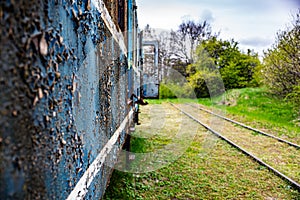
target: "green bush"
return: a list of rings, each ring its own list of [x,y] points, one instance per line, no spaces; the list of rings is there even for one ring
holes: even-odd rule
[[[197,47],[195,54],[195,62],[191,64],[187,67],[188,80],[190,84],[195,90],[197,97],[211,97],[219,95],[223,93],[225,89],[242,88],[251,86],[254,87],[258,86],[258,82],[254,78],[255,69],[261,65],[257,54],[250,51],[246,54],[241,51],[238,47],[238,43],[233,40],[229,41],[223,41],[213,38],[205,41]]]
[[[286,100],[287,100],[293,103],[296,107],[300,108],[300,85],[297,86],[296,85],[291,93],[290,93],[286,96]]]
[[[186,82],[182,83],[164,83],[160,84],[159,93],[159,97],[160,99],[164,99],[169,98],[169,99],[176,98],[196,98],[193,88]]]
[[[160,83],[159,92],[159,98],[161,99],[172,98],[176,98],[176,96],[167,85],[162,83],[161,85]]]

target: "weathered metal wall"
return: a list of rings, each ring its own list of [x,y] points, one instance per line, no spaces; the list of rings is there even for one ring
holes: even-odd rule
[[[115,29],[108,27],[110,16],[100,11],[105,8],[103,1],[79,0],[22,0],[18,1],[7,0],[0,3],[1,32],[0,39],[0,145],[0,199],[59,199],[74,198],[71,194],[86,199],[98,199],[102,196],[111,172],[111,168],[103,164],[101,158],[105,159],[103,149],[107,147],[107,143],[112,140],[112,136],[116,137],[114,141],[119,149],[123,145],[129,120],[128,114],[130,109],[127,105],[128,97],[132,92],[131,82],[133,78],[132,70],[128,67],[127,54],[111,30],[121,30],[117,24]],[[128,21],[120,18],[120,10],[118,10],[119,16],[110,21]],[[114,152],[108,159],[115,160],[118,152]],[[134,38],[129,38],[128,43],[134,42]],[[92,175],[88,173],[91,168],[94,170]],[[123,129],[118,129],[123,122]],[[96,159],[100,158],[101,162]]]

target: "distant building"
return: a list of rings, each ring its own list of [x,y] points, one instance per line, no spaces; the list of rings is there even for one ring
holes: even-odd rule
[[[159,98],[159,84],[160,86],[159,73],[158,61],[159,55],[159,42],[155,40],[151,41],[143,41],[143,53],[144,51],[143,58],[143,65],[142,86],[142,95],[146,98]]]

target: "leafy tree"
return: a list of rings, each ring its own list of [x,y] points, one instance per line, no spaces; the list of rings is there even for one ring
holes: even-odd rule
[[[223,90],[224,86],[222,82],[222,79],[212,57],[210,57],[206,50],[200,45],[197,49],[195,55],[195,62],[189,65],[187,69],[187,71],[189,75],[187,79],[192,88],[194,88],[195,93],[197,97],[204,97],[215,96],[224,92]]]
[[[258,73],[262,79],[262,82],[271,89],[271,91],[284,97],[295,99],[300,99],[300,94],[299,90],[300,84],[300,8],[295,16],[291,27],[277,33],[276,43],[269,49],[265,52],[263,65],[258,72]]]
[[[214,67],[219,69],[220,73],[226,89],[239,88],[256,85],[254,78],[254,72],[255,68],[259,66],[260,62],[257,54],[253,53],[250,51],[246,54],[242,52],[238,47],[238,43],[232,39],[229,41],[225,41],[217,39],[217,37],[213,37],[207,40],[206,40],[198,47],[197,52],[197,59],[196,64],[199,65],[199,59],[203,59],[203,56],[199,58],[199,53],[203,54],[204,51],[210,59],[214,66]],[[190,76],[195,76],[191,67],[189,69]],[[203,71],[204,70],[198,67],[197,70]]]

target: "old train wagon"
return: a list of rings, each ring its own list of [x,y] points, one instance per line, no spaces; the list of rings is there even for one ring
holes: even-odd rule
[[[0,2],[1,33],[0,38],[0,93],[0,199],[98,199],[102,197],[107,184],[119,151],[124,143],[128,129],[132,121],[132,108],[126,104],[129,97],[136,92],[135,86],[139,78],[136,73],[138,66],[139,53],[137,46],[138,36],[135,0],[129,0],[5,0]]]

